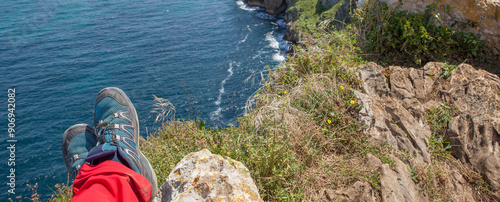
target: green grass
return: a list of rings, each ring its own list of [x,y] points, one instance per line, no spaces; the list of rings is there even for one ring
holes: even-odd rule
[[[426,118],[429,126],[434,135],[439,136],[443,136],[448,128],[448,124],[451,120],[453,116],[457,115],[459,111],[453,107],[443,104],[442,105],[438,107],[435,109],[431,110],[426,113]]]
[[[252,176],[262,176],[255,179],[261,190],[275,190],[270,193],[266,191],[261,192],[261,196],[269,198],[286,198],[293,199],[301,196],[301,192],[297,189],[287,188],[286,184],[293,184],[294,174],[299,173],[295,155],[290,149],[289,137],[285,134],[262,134],[254,133],[252,127],[248,125],[248,118],[240,118],[240,123],[239,127],[232,127],[221,130],[212,130],[201,128],[196,121],[187,121],[166,125],[158,131],[157,135],[149,137],[147,141],[143,141],[141,145],[143,153],[148,157],[156,172],[159,183],[163,183],[175,165],[186,155],[206,148],[212,152],[223,156],[227,156],[240,161],[246,165],[250,170]]]

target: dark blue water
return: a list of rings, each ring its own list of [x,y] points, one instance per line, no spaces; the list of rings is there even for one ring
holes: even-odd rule
[[[279,64],[283,59],[284,43],[281,39],[284,32],[282,20],[265,15],[261,11],[244,7],[240,1],[230,0],[157,0],[135,1],[123,0],[97,1],[61,0],[19,1],[5,0],[0,8],[0,104],[0,162],[0,198],[13,198],[17,195],[30,196],[31,192],[25,185],[39,183],[38,192],[46,199],[56,183],[66,183],[67,175],[61,155],[61,138],[64,131],[70,126],[77,123],[92,123],[93,104],[100,89],[109,86],[115,86],[124,90],[135,105],[139,115],[142,135],[153,130],[155,115],[151,113],[154,103],[152,95],[169,99],[176,108],[176,118],[185,119],[194,118],[182,80],[192,102],[197,117],[212,126],[224,127],[236,123],[236,117],[243,113],[246,100],[259,87],[260,71]],[[16,88],[15,106],[16,142],[15,167],[8,166],[9,152],[8,148],[7,93],[8,88]],[[15,195],[8,195],[9,168],[15,168]],[[244,82],[251,74],[257,74],[253,82]]]

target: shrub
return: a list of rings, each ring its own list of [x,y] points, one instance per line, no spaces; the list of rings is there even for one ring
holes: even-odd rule
[[[427,5],[427,11],[409,15],[408,11],[398,11],[390,9],[385,3],[380,3],[376,1],[368,1],[365,7],[359,10],[355,15],[355,24],[361,32],[361,39],[364,39],[363,48],[364,52],[370,55],[368,58],[385,64],[390,64],[414,66],[419,66],[431,61],[448,61],[454,63],[459,63],[466,60],[472,63],[485,62],[488,58],[488,52],[483,41],[473,34],[459,31],[454,29],[435,25],[435,21],[440,21],[439,15],[435,14],[436,4]]]

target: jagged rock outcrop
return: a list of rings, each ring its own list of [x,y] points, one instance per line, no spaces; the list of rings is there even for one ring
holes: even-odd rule
[[[447,138],[453,145],[460,145],[460,147],[454,147],[453,152],[454,156],[465,162],[469,163],[483,174],[490,185],[495,191],[500,200],[500,196],[500,111],[500,80],[497,76],[481,70],[476,70],[472,67],[468,65],[461,65],[455,69],[447,86],[443,92],[444,99],[451,101],[462,113],[458,116],[453,118],[450,122],[447,134]]]
[[[358,97],[363,102],[363,108],[360,112],[362,122],[369,126],[366,132],[370,135],[373,141],[382,144],[387,143],[396,149],[406,151],[415,156],[420,163],[430,163],[430,154],[428,148],[429,144],[428,139],[431,134],[430,128],[426,124],[423,107],[415,104],[417,102],[415,92],[429,92],[428,88],[432,89],[433,81],[424,79],[419,84],[419,89],[414,91],[412,82],[408,76],[410,72],[418,71],[414,69],[403,69],[400,67],[390,67],[389,70],[393,72],[386,78],[383,72],[383,68],[374,63],[370,63],[361,69],[361,77],[363,81],[364,93],[356,92]],[[419,73],[411,73],[414,75]]]
[[[191,153],[184,157],[174,168],[169,175],[166,181],[161,187],[162,202],[177,201],[262,201],[258,192],[258,189],[250,175],[248,170],[242,163],[228,158],[224,159],[219,155],[215,155],[205,149],[202,151]]]
[[[444,63],[429,63],[421,69],[394,67],[384,68],[374,63],[369,63],[360,69],[360,76],[363,82],[363,92],[355,92],[363,107],[360,112],[361,121],[367,126],[366,133],[370,135],[372,141],[381,144],[388,144],[397,150],[407,151],[413,157],[411,164],[425,167],[430,164],[432,159],[429,149],[429,138],[432,134],[425,115],[428,111],[436,108],[444,104],[451,106],[459,110],[449,123],[445,137],[453,146],[451,150],[453,155],[464,164],[470,165],[482,175],[484,179],[490,186],[497,201],[500,197],[500,79],[495,75],[482,70],[477,70],[466,64],[459,65],[446,80],[442,75]],[[374,164],[381,174],[382,200],[391,201],[406,201],[410,198],[426,201],[425,197],[415,192],[416,188],[409,175],[406,165],[397,158],[392,156],[397,165],[394,170],[372,159],[370,164]],[[441,183],[453,192],[449,197],[461,200],[467,199],[474,200],[474,190],[467,184],[464,176],[460,173],[458,168],[451,167],[445,171],[450,174],[444,176]]]
[[[287,8],[287,1],[289,4],[289,0],[245,0],[245,3],[250,6],[255,6],[265,8],[268,13],[272,15],[276,15],[284,13]]]
[[[398,8],[415,13],[421,11],[425,11],[426,6],[434,3],[438,6],[435,13],[439,15],[439,19],[436,19],[436,24],[450,27],[456,24],[455,28],[459,28],[463,30],[468,31],[480,36],[482,40],[484,40],[489,48],[496,54],[500,53],[500,1],[496,0],[456,0],[452,1],[448,0],[381,0],[381,2],[385,2],[392,8]],[[462,29],[460,25],[464,25]]]

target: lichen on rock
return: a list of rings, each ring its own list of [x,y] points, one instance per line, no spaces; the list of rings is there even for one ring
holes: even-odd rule
[[[184,157],[173,169],[165,182],[160,189],[162,193],[162,202],[179,201],[262,201],[258,192],[258,189],[250,175],[248,169],[241,163],[228,157],[224,159],[222,156],[213,154],[206,149],[197,152],[191,153]]]

